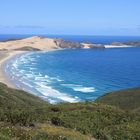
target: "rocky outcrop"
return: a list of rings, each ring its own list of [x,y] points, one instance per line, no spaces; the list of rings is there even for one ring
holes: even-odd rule
[[[55,39],[54,41],[58,47],[63,48],[80,48],[85,47],[80,43],[78,42],[66,41],[62,39]]]
[[[140,46],[140,42],[132,41],[128,41],[130,42],[114,42],[110,44],[112,45],[121,46],[125,45],[132,46]]]

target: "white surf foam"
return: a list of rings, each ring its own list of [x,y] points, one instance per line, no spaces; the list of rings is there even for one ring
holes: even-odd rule
[[[55,77],[54,77],[50,77],[51,80],[55,80],[59,82],[60,82],[64,81],[59,78]]]
[[[27,91],[33,89],[34,89],[33,91],[37,90],[36,91],[37,95],[42,97],[43,98],[47,100],[51,103],[64,102],[69,102],[73,103],[81,101],[80,100],[78,97],[74,96],[72,96],[66,93],[62,93],[55,89],[50,86],[48,86],[49,83],[54,82],[59,82],[64,81],[57,77],[50,77],[47,75],[44,76],[42,73],[36,72],[34,68],[30,67],[28,71],[28,67],[31,66],[27,64],[31,64],[34,63],[35,59],[34,58],[30,58],[26,57],[29,55],[25,55],[23,56],[17,59],[17,60],[12,63],[12,64],[16,71],[22,75],[19,80],[23,85],[21,88],[25,88],[24,85],[27,86]],[[26,66],[27,68],[27,70],[18,70],[18,66],[22,65],[22,64]],[[18,73],[16,73],[12,75],[16,75]],[[15,79],[15,77],[12,78]],[[34,78],[34,82],[33,80]]]
[[[28,75],[28,73],[24,75],[27,76],[29,78],[34,78],[34,75],[33,75],[29,73]]]
[[[34,87],[30,84],[26,82],[24,82],[22,81],[23,84],[31,88],[32,88]]]
[[[66,87],[71,88],[75,91],[83,92],[86,93],[95,92],[97,90],[93,87],[84,87],[83,85],[69,84],[61,84],[61,85]]]
[[[74,87],[81,87],[83,85],[71,84],[61,84],[62,86],[71,87],[69,88]]]
[[[74,103],[79,101],[81,100],[77,97],[73,97],[65,93],[62,93],[57,90],[56,90],[51,87],[47,86],[42,83],[38,82],[36,82],[37,86],[36,85],[36,90],[42,94],[44,96],[50,98],[55,98],[57,100],[61,101]]]
[[[125,48],[132,47],[134,46],[124,45],[105,45],[105,48]]]
[[[32,70],[37,70],[37,68],[30,67],[29,69]]]
[[[97,90],[93,87],[76,87],[72,89],[75,91],[77,91],[86,93],[95,92]]]

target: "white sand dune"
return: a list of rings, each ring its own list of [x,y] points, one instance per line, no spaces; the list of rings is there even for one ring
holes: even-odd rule
[[[57,45],[56,46],[55,39],[48,38],[44,38],[36,36],[33,37],[27,38],[26,39],[16,40],[8,41],[4,42],[0,42],[0,49],[5,49],[10,50],[19,49],[25,47],[31,47],[36,49],[45,50],[56,49],[60,47]]]

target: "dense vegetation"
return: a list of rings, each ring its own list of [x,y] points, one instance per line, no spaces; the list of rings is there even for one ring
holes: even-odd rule
[[[57,105],[51,105],[34,96],[22,91],[9,88],[6,85],[0,84],[0,140],[12,140],[10,139],[19,140],[78,140],[94,140],[94,138],[101,140],[140,140],[140,117],[139,113],[131,111],[126,111],[114,106],[106,105],[98,103],[89,102],[81,103],[69,104],[71,103],[65,103]],[[116,103],[112,105],[117,105]]]

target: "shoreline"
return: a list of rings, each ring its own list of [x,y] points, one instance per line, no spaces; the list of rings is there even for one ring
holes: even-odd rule
[[[8,87],[16,89],[18,88],[13,84],[12,83],[8,77],[6,76],[5,69],[6,62],[15,57],[18,55],[21,55],[25,53],[29,53],[26,51],[1,51],[0,54],[1,52],[3,56],[0,57],[0,82],[6,84]]]
[[[19,89],[16,85],[12,83],[11,79],[6,75],[5,68],[7,62],[15,57],[19,55],[21,55],[29,53],[35,52],[37,51],[33,51],[17,50],[5,50],[7,51],[3,50],[5,51],[0,51],[0,82],[6,84],[8,87],[16,89]],[[41,50],[36,52],[50,52],[55,51],[66,50],[61,48],[60,48],[59,49],[55,49]],[[113,49],[111,48],[115,49],[114,47],[109,47],[105,49]],[[131,48],[130,47],[130,46],[128,47],[129,46],[125,47],[122,48]],[[117,48],[121,48],[122,47],[115,47]],[[89,49],[91,49],[90,47]]]
[[[17,85],[15,80],[15,83],[13,79],[13,78],[7,74],[9,72],[7,71],[6,71],[8,67],[6,67],[8,62],[13,60],[13,61],[22,55],[27,54],[28,56],[28,53],[35,53],[34,51],[29,51],[31,52],[27,51],[26,52],[24,51],[14,51],[10,52],[3,52],[4,56],[3,58],[0,58],[0,82],[4,83],[5,84],[9,87],[15,89],[19,89],[25,91],[42,99],[45,101],[46,101],[51,104],[56,104],[60,102],[54,102],[52,99],[52,101],[48,99],[46,99],[46,95],[42,94],[40,97],[39,94],[36,90],[35,88],[35,90],[31,90],[29,86],[29,89],[23,82],[23,84],[21,83]],[[65,49],[49,49],[51,50],[43,51],[37,51],[36,53],[49,52],[60,51]],[[60,95],[60,93],[55,90],[53,90],[54,93]],[[71,100],[76,100],[70,97],[67,97]],[[71,101],[71,103],[74,103],[78,101],[76,101]],[[51,87],[47,86],[48,90],[50,90],[50,88]],[[65,95],[64,93],[61,94]],[[68,100],[67,102],[69,102]]]
[[[28,53],[34,53],[49,52],[62,50],[64,49],[49,49],[51,50],[43,51],[0,51],[0,55],[1,53],[0,58],[0,82],[5,84],[9,87],[15,89],[20,89],[36,96],[43,99],[44,94],[42,97],[37,95],[36,94],[36,92],[32,92],[28,91],[31,89],[25,88],[27,87],[21,86],[22,87],[24,88],[20,88],[20,86],[19,87],[14,84],[15,83],[14,80],[11,80],[15,78],[13,77],[9,77],[7,73],[11,70],[9,69],[9,71],[6,71],[7,68],[9,68],[11,67],[7,67],[6,68],[8,61],[14,61],[14,59],[19,57],[23,55],[23,58],[25,53],[25,55],[27,54],[28,56]],[[48,100],[44,100],[50,103],[51,104],[56,104],[56,102],[53,103],[52,101],[52,103]],[[59,93],[55,91],[56,96]],[[81,102],[80,100],[78,101],[75,102]],[[70,101],[63,101],[65,102],[69,102]],[[73,103],[76,101],[73,102],[73,101],[69,103]],[[64,99],[66,100],[66,98]]]
[[[6,84],[8,87],[16,89],[20,89],[14,84],[12,84],[12,82],[10,78],[10,77],[7,76],[5,70],[6,63],[10,60],[19,55],[23,55],[29,53],[36,52],[34,51],[17,51],[13,50],[15,51],[9,50],[11,51],[0,51],[0,82]],[[63,49],[51,49],[44,52],[48,52],[54,51],[61,50]],[[44,51],[37,51],[39,52],[43,52]]]

